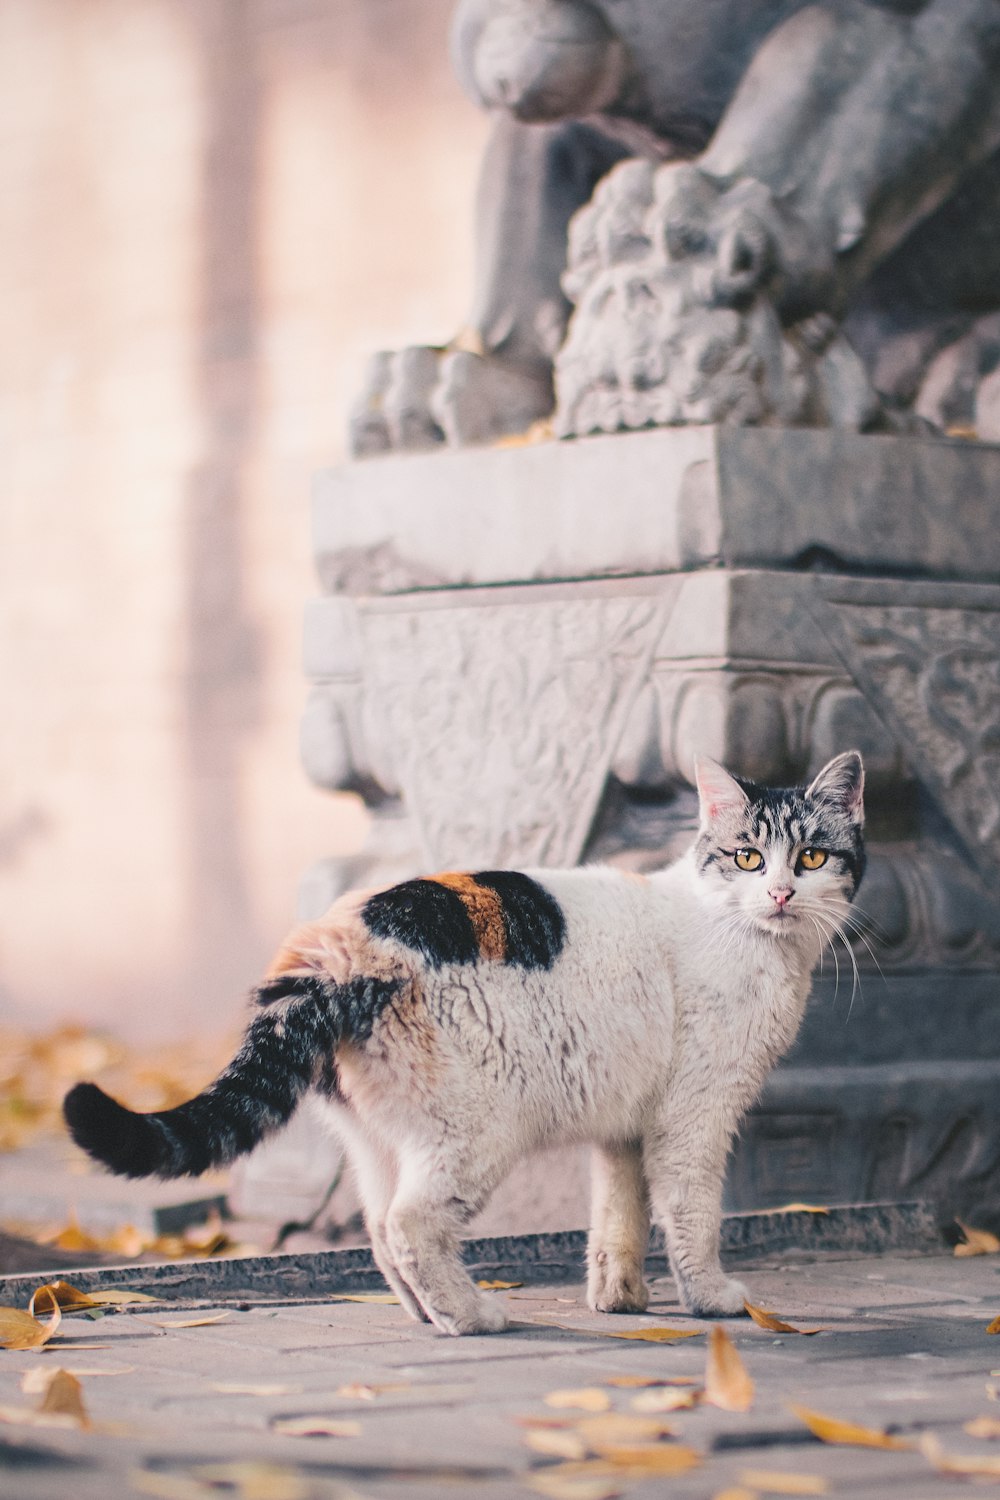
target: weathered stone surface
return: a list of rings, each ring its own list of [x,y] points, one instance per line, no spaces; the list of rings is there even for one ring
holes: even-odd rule
[[[314,542],[322,586],[329,594],[363,596],[447,587],[653,573],[710,566],[824,565],[989,580],[1000,576],[1000,535],[991,498],[1000,492],[1000,449],[977,443],[815,431],[784,432],[697,427],[488,451],[391,457],[323,472],[315,484]],[[339,637],[337,676],[355,659],[340,603],[323,604],[308,618],[307,658],[321,652],[328,633]],[[962,525],[955,525],[955,504],[962,497]]]

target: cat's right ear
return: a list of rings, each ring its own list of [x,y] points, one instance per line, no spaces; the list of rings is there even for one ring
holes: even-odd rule
[[[737,812],[746,807],[748,799],[741,786],[720,764],[709,758],[698,757],[695,762],[695,780],[699,798],[701,826],[705,827],[723,813],[728,811]]]

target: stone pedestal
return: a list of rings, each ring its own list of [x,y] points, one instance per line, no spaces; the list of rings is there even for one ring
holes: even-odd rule
[[[610,861],[634,869],[654,868],[683,848],[694,830],[693,756],[702,752],[757,780],[803,783],[832,754],[857,746],[867,761],[870,865],[858,905],[868,921],[866,938],[828,958],[794,1054],[777,1070],[747,1127],[729,1173],[729,1206],[743,1210],[789,1202],[938,1196],[943,1211],[1000,1209],[1000,996],[1000,583],[1000,449],[976,443],[811,431],[692,427],[511,448],[386,457],[318,476],[315,503],[316,556],[324,594],[309,607],[306,666],[314,685],[303,720],[304,764],[320,786],[361,790],[375,814],[371,846],[360,859],[322,864],[303,882],[303,915],[317,915],[343,889],[441,868]]]

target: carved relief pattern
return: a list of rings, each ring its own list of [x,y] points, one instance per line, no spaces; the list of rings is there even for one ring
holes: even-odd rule
[[[676,588],[655,595],[479,605],[363,612],[362,626],[367,707],[381,746],[389,749],[404,799],[419,829],[426,856],[432,864],[572,864],[579,858],[625,721],[676,597]]]
[[[855,674],[883,716],[895,726],[908,759],[936,794],[944,810],[989,879],[1000,869],[1000,615],[996,611],[903,606],[834,605]]]

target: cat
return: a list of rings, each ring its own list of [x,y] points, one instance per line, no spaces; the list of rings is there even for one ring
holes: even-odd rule
[[[732,1138],[769,1070],[797,1036],[815,965],[827,941],[843,928],[864,869],[862,761],[853,750],[831,760],[806,789],[764,789],[705,760],[696,769],[700,822],[694,845],[677,863],[645,877],[606,867],[442,874],[341,897],[322,919],[295,927],[254,995],[256,1011],[234,1060],[202,1094],[175,1109],[134,1114],[88,1082],[72,1088],[63,1107],[76,1143],[119,1174],[175,1177],[232,1161],[286,1121],[305,1094],[340,1134],[357,1176],[374,1260],[407,1312],[449,1334],[500,1332],[508,1322],[503,1302],[475,1287],[460,1261],[459,1234],[521,1157],[545,1144],[585,1141],[593,1144],[593,1200],[588,1252],[588,1303],[595,1311],[640,1313],[649,1301],[643,1273],[651,1211],[662,1225],[680,1300],[692,1315],[741,1315],[748,1291],[720,1267],[719,1243],[723,1173]]]

